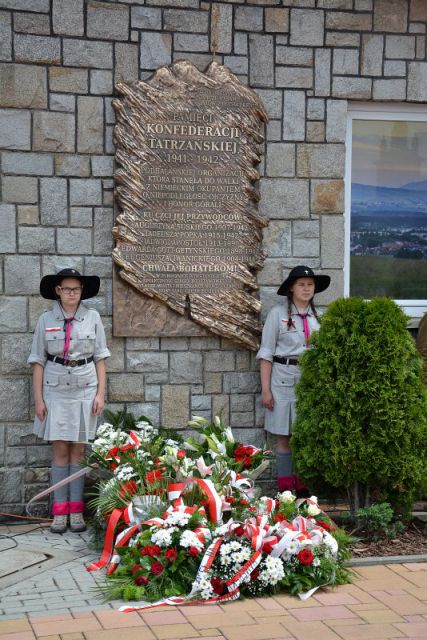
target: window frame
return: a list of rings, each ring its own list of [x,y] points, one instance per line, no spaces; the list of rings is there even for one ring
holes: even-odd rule
[[[351,188],[353,120],[376,120],[427,121],[427,106],[407,103],[379,104],[381,103],[349,103],[347,114],[346,141],[345,174],[345,206],[344,210],[345,224],[344,263],[344,297],[350,297],[350,245],[351,223]],[[402,307],[405,313],[418,323],[418,319],[422,317],[427,310],[427,300],[417,300],[394,300],[398,305]]]

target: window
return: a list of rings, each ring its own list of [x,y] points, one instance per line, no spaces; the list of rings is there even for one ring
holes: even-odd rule
[[[365,297],[387,296],[396,300],[413,317],[419,317],[425,312],[427,305],[427,109],[404,104],[400,110],[395,106],[366,105],[349,111],[347,135],[345,294]]]

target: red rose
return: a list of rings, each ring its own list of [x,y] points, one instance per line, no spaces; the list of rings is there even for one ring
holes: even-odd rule
[[[132,569],[132,574],[134,574],[138,572],[138,571],[142,569],[142,565],[140,564],[135,564]]]
[[[124,498],[125,496],[136,494],[138,489],[137,485],[135,481],[131,481],[124,483],[120,488],[120,497]]]
[[[148,555],[153,556],[151,557],[157,556],[161,554],[161,548],[157,545],[153,545],[148,547]]]
[[[244,530],[243,526],[238,526],[237,528],[233,530],[233,534],[237,536],[242,536],[244,534]]]
[[[150,547],[147,545],[143,547],[140,552],[141,556],[144,556],[149,555],[149,551]]]
[[[168,561],[172,562],[177,558],[178,554],[178,552],[174,549],[169,549],[165,552],[165,556]]]
[[[249,468],[252,464],[252,458],[248,456],[245,456],[242,461],[244,468]]]
[[[145,576],[140,576],[134,579],[134,583],[138,586],[146,586],[148,583],[148,578]]]
[[[181,460],[185,458],[186,456],[186,452],[183,450],[179,450],[177,453],[177,458]]]
[[[150,484],[152,484],[162,479],[162,474],[161,470],[156,470],[148,472],[145,476],[145,480]]]
[[[219,578],[212,578],[211,581],[211,585],[215,594],[219,595],[222,595],[225,587],[225,582],[224,582]]]
[[[236,461],[240,461],[240,459],[244,458],[246,454],[246,447],[241,444],[239,445],[238,445],[234,451],[234,457]]]
[[[298,561],[299,559],[300,564],[304,565],[308,565],[312,564],[314,557],[314,556],[313,552],[309,549],[302,549],[297,555]]]
[[[156,561],[152,564],[150,571],[155,575],[160,575],[163,573],[164,569],[162,562]]]
[[[231,504],[231,505],[235,503],[235,498],[231,496],[227,497],[226,496],[225,501],[230,504]]]
[[[188,550],[188,554],[192,557],[197,557],[195,556],[199,555],[199,551],[197,547],[193,546],[190,546]]]

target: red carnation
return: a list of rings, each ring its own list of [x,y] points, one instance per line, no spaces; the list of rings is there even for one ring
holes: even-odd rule
[[[170,562],[172,562],[177,558],[178,554],[178,552],[174,549],[168,549],[165,553],[165,555],[166,559]]]
[[[134,583],[138,586],[146,586],[148,583],[148,578],[145,576],[138,576],[138,577],[134,579]]]
[[[186,457],[186,453],[185,450],[179,450],[177,453],[177,458],[181,460],[185,458]]]
[[[299,559],[300,564],[304,565],[308,565],[312,564],[314,557],[314,556],[313,552],[309,549],[302,549],[297,555],[298,561]]]
[[[198,548],[194,546],[190,546],[188,550],[188,554],[192,557],[197,557],[195,556],[199,555],[199,550]]]
[[[127,495],[131,495],[136,494],[138,489],[135,481],[131,481],[124,483],[120,488],[120,497],[126,497]]]
[[[233,534],[237,536],[242,536],[244,534],[244,530],[243,526],[238,526],[237,528],[233,530]]]
[[[145,475],[145,480],[150,484],[152,484],[162,479],[162,474],[161,470],[157,469],[149,472]]]
[[[225,587],[225,582],[224,582],[219,578],[212,578],[211,581],[211,585],[215,594],[219,595],[222,595]]]
[[[230,497],[226,497],[225,500],[227,503],[231,504],[231,505],[235,503],[235,498],[232,496],[228,496]]]
[[[242,461],[244,469],[245,468],[249,468],[252,464],[252,458],[248,456],[245,456]]]
[[[150,554],[149,553],[150,546],[147,545],[143,547],[140,552],[141,556],[145,556]]]
[[[164,569],[162,562],[156,561],[152,564],[150,571],[155,575],[160,575],[163,573]]]

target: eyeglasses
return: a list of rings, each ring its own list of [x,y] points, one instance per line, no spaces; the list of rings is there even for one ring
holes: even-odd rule
[[[82,292],[83,287],[74,287],[72,288],[68,287],[64,287],[58,286],[58,290],[59,288],[62,292],[63,293],[67,295],[77,295]]]

